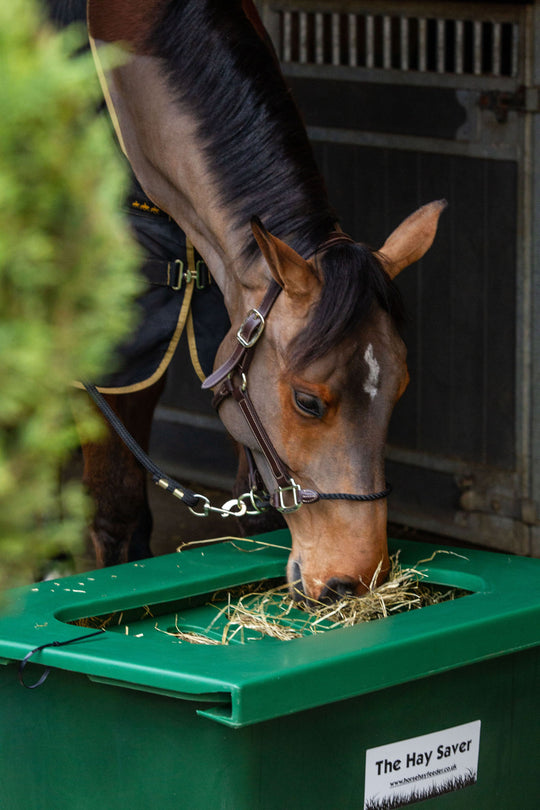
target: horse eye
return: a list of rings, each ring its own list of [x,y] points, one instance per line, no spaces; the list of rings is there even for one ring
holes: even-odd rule
[[[294,400],[296,405],[303,414],[321,419],[324,415],[325,411],[324,403],[316,396],[299,391],[294,391]]]

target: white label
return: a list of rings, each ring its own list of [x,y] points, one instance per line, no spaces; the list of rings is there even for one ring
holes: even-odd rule
[[[477,776],[481,720],[425,735],[366,750],[364,810],[389,810],[445,793],[460,789],[476,782]]]

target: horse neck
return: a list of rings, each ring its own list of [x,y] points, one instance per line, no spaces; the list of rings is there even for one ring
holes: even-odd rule
[[[245,247],[253,237],[249,223],[242,228],[232,227],[233,215],[217,203],[215,185],[209,177],[202,161],[196,160],[197,151],[194,147],[186,149],[189,160],[176,162],[174,175],[164,183],[161,173],[157,178],[157,186],[148,181],[145,186],[151,199],[178,223],[204,260],[211,274],[224,296],[226,306],[231,318],[235,312],[241,313],[256,305],[271,279],[270,272],[261,253],[246,259]]]
[[[150,199],[177,222],[205,260],[213,276],[225,295],[229,294],[229,287],[252,286],[261,268],[243,273],[238,258],[249,235],[247,226],[244,232],[231,228],[231,215],[217,202],[216,185],[205,160],[196,120],[177,103],[172,103],[170,93],[161,78],[159,62],[151,57],[138,56],[125,65],[116,68],[109,77],[108,89],[114,118],[122,124],[117,130],[122,146],[141,185]],[[138,92],[130,92],[135,86]]]
[[[181,133],[167,162],[174,167],[173,186],[180,189],[184,199],[170,202],[183,208],[178,217],[171,212],[188,232],[193,228],[193,242],[202,252],[223,288],[231,278],[250,289],[258,285],[261,273],[266,276],[264,263],[253,260],[246,248],[254,244],[248,221],[256,214],[268,229],[304,255],[312,252],[334,224],[323,181],[317,169],[303,123],[280,73],[276,57],[265,42],[263,33],[246,24],[246,12],[252,25],[256,11],[251,0],[243,0],[244,11],[237,2],[224,12],[222,0],[208,0],[206,13],[198,0],[187,0],[185,12],[178,5],[152,37],[152,53],[161,60],[162,72],[154,84],[154,93],[158,87],[170,99],[161,112],[171,120],[170,133]],[[182,41],[190,43],[184,50],[170,44]],[[209,58],[208,43],[212,43],[215,58]],[[175,167],[183,162],[182,174]],[[178,143],[187,161],[178,152]]]
[[[249,221],[239,224],[235,213],[220,202],[218,192],[219,182],[208,165],[199,133],[200,128],[190,112],[176,101],[172,104],[170,93],[161,78],[159,62],[152,57],[137,57],[128,64],[115,69],[109,85],[116,115],[123,121],[121,132],[123,144],[139,182],[152,201],[171,216],[181,227],[205,261],[211,273],[224,295],[225,303],[230,314],[256,306],[271,278],[270,272],[261,254],[247,255],[246,247],[253,238]],[[316,247],[315,241],[307,250],[312,253]],[[132,86],[137,86],[137,93],[128,92]],[[296,224],[303,221],[296,215]]]
[[[156,57],[138,55],[113,71],[108,87],[110,106],[119,125],[121,142],[141,185],[150,198],[179,224],[204,259],[225,297],[226,305],[244,296],[251,303],[270,280],[270,274],[261,255],[249,256],[245,249],[253,239],[249,222],[253,215],[260,216],[275,234],[308,256],[332,228],[334,221],[317,180],[312,183],[317,189],[314,196],[310,186],[300,187],[293,180],[304,174],[302,161],[309,159],[305,152],[290,156],[286,165],[275,156],[270,158],[278,165],[280,177],[286,168],[287,184],[281,179],[281,187],[267,177],[266,185],[260,188],[252,181],[252,196],[241,216],[223,201],[222,179],[208,157],[205,140],[206,130],[204,122],[196,119],[192,107],[176,98],[163,76],[163,66]],[[255,137],[248,142],[254,161],[267,146]],[[289,211],[288,224],[283,217],[283,206]],[[244,151],[242,159],[249,162],[251,156]],[[317,171],[310,167],[310,178]]]

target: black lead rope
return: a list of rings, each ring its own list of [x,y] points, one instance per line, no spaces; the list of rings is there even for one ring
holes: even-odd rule
[[[387,482],[384,490],[377,492],[363,495],[359,494],[339,493],[318,493],[320,500],[345,500],[363,502],[370,502],[386,498],[392,491],[392,485]]]
[[[87,392],[119,437],[133,454],[137,460],[150,474],[154,483],[167,491],[171,492],[189,507],[197,507],[200,503],[200,496],[179,484],[176,480],[163,472],[144,451],[125,427],[114,411],[95,385],[83,383]]]
[[[164,473],[150,458],[131,435],[104,397],[93,384],[83,383],[85,389],[105,418],[137,460],[150,474],[154,483],[172,494],[192,509],[206,503],[202,512],[194,512],[199,516],[205,516],[211,511],[224,511],[209,506],[208,499],[184,487],[173,478]],[[296,489],[303,497],[301,503],[313,503],[319,500],[344,500],[360,502],[371,502],[386,498],[392,491],[391,485],[385,481],[385,489],[374,493],[364,494],[334,493],[319,493],[313,490],[302,490],[294,484],[262,425],[251,403],[248,410],[244,414],[260,445],[267,460],[274,459],[273,473],[279,485],[282,476],[285,483],[284,490]],[[228,368],[236,356],[236,352],[225,364],[206,380],[205,385],[209,382],[219,382],[222,378],[224,366]],[[228,386],[225,396],[233,392],[241,394],[240,399],[250,402],[247,392],[233,386]],[[280,499],[276,505],[270,495],[269,502],[279,509]],[[281,496],[282,489],[278,486],[275,495]],[[234,514],[226,510],[224,514]],[[291,511],[285,508],[280,511]],[[301,504],[297,503],[295,509]],[[294,486],[289,486],[287,482]]]
[[[34,689],[40,687],[45,681],[50,673],[51,667],[46,667],[39,679],[33,684],[26,684],[23,678],[23,673],[27,664],[33,655],[48,647],[58,647],[63,646],[96,636],[104,632],[102,629],[98,631],[61,642],[57,641],[50,642],[37,647],[32,650],[20,661],[18,669],[18,679],[20,684],[27,689]]]

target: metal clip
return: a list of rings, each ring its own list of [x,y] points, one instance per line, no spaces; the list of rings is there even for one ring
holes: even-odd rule
[[[197,493],[195,497],[199,498],[202,502],[202,511],[198,511],[193,507],[188,507],[190,512],[194,515],[200,517],[208,517],[211,509],[210,503],[209,499],[205,496],[201,495]]]
[[[252,508],[246,507],[246,515],[253,515],[262,514],[269,509],[269,503],[268,496],[262,493],[257,493],[256,489],[251,489],[250,492],[239,496],[238,500],[246,503],[248,500]]]
[[[206,286],[203,270],[206,266],[203,260],[197,260],[194,271],[189,267],[184,271],[184,261],[177,259],[173,262],[169,262],[169,276],[171,272],[171,265],[178,265],[178,279],[176,285],[170,285],[172,290],[180,290],[183,284],[189,284],[193,281],[197,289],[201,290],[205,288]]]
[[[196,493],[195,497],[199,498],[202,503],[201,507],[201,511],[197,511],[194,507],[189,507],[190,512],[196,516],[201,517],[208,517],[211,512],[216,513],[225,518],[231,516],[241,517],[247,512],[247,505],[238,499],[232,499],[228,501],[221,507],[215,507],[211,505],[209,499],[205,496]]]
[[[246,504],[239,498],[237,499],[233,498],[222,505],[221,510],[221,517],[226,518],[232,516],[240,517],[246,514],[247,510]]]

